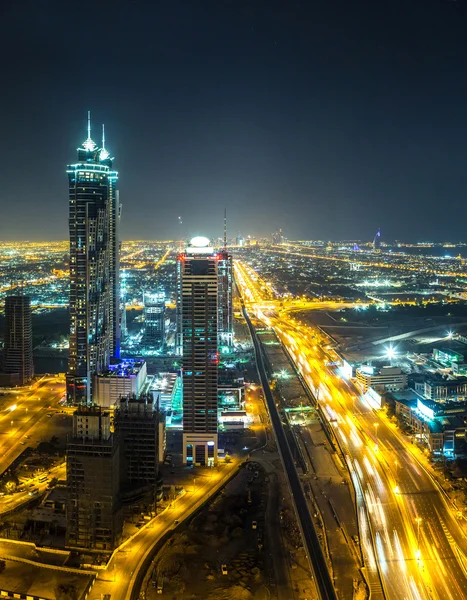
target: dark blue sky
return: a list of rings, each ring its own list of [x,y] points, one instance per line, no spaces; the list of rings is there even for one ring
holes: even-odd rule
[[[467,2],[447,0],[191,0],[84,2],[7,0],[0,7],[1,125],[0,138],[0,239],[65,239],[67,235],[67,194],[66,163],[75,161],[76,149],[85,138],[86,110],[92,110],[96,139],[102,122],[106,123],[107,143],[119,171],[123,212],[122,235],[125,239],[167,239],[181,236],[177,216],[182,215],[184,233],[221,234],[223,207],[228,206],[230,233],[265,235],[281,225],[290,239],[371,238],[380,226],[386,239],[466,239],[467,200]]]

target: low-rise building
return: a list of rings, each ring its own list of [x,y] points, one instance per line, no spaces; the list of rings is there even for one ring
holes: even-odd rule
[[[104,408],[108,408],[116,406],[120,398],[128,396],[138,396],[142,391],[147,375],[147,371],[146,362],[142,360],[128,359],[122,359],[109,366],[108,370],[95,376],[94,393],[94,402],[98,405]]]
[[[467,403],[461,402],[443,404],[426,399],[412,390],[404,390],[390,394],[394,400],[396,416],[413,430],[413,435],[424,444],[435,454],[450,456],[455,456],[460,449],[461,443],[466,442],[467,420]]]
[[[379,388],[388,391],[395,391],[407,388],[408,377],[399,367],[385,366],[379,368],[369,365],[363,365],[356,369],[356,378],[366,394],[369,388]]]
[[[158,402],[161,411],[165,411],[166,412],[174,408],[174,401],[178,394],[180,396],[181,378],[178,373],[170,372],[163,372],[154,377],[150,387],[151,392],[153,393],[155,402]]]

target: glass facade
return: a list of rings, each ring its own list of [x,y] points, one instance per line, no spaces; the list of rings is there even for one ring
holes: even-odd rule
[[[112,170],[112,160],[104,147],[98,148],[90,138],[90,128],[88,128],[88,138],[78,150],[78,163],[68,166],[69,190],[70,279],[70,328],[69,361],[67,377],[67,400],[77,404],[90,403],[92,399],[92,380],[95,374],[108,368],[111,357],[118,357],[120,353],[120,330],[119,257],[120,253],[119,232],[120,208],[118,194],[116,190],[117,172]]]

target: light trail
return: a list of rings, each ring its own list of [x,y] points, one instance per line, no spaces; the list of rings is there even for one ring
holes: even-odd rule
[[[454,600],[465,600],[467,596],[467,578],[459,561],[456,548],[460,548],[467,557],[467,544],[463,533],[444,499],[425,470],[420,466],[417,452],[386,419],[365,404],[353,383],[342,378],[335,370],[327,368],[328,351],[323,348],[329,343],[321,331],[292,319],[287,303],[272,300],[257,283],[258,275],[252,276],[248,266],[235,260],[235,274],[238,286],[248,309],[275,331],[281,341],[288,349],[296,368],[316,395],[318,406],[344,452],[356,493],[362,551],[368,568],[374,568],[374,560],[380,573],[387,598],[397,600],[404,598],[415,600],[439,599],[445,596]],[[446,595],[444,570],[450,574],[450,593]],[[257,310],[257,304],[263,305],[269,301],[269,309]],[[426,562],[429,558],[436,564],[427,569]],[[423,518],[423,524],[417,527],[417,518]],[[377,423],[378,436],[376,441],[374,423]],[[431,546],[436,547],[436,553],[431,557]],[[443,569],[434,566],[443,563]],[[399,493],[393,492],[397,485]]]

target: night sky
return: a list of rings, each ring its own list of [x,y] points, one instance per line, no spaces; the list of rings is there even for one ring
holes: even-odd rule
[[[86,110],[92,110],[95,142],[99,142],[101,123],[105,122],[107,145],[115,159],[123,208],[122,239],[172,239],[194,234],[221,235],[224,205],[228,208],[229,233],[268,235],[279,226],[290,239],[371,239],[379,226],[386,240],[467,240],[467,0],[221,0],[107,1],[79,2],[36,0],[3,0],[0,10],[1,117],[0,142],[0,240],[67,239],[68,193],[66,165],[76,161],[76,149],[86,138]]]

